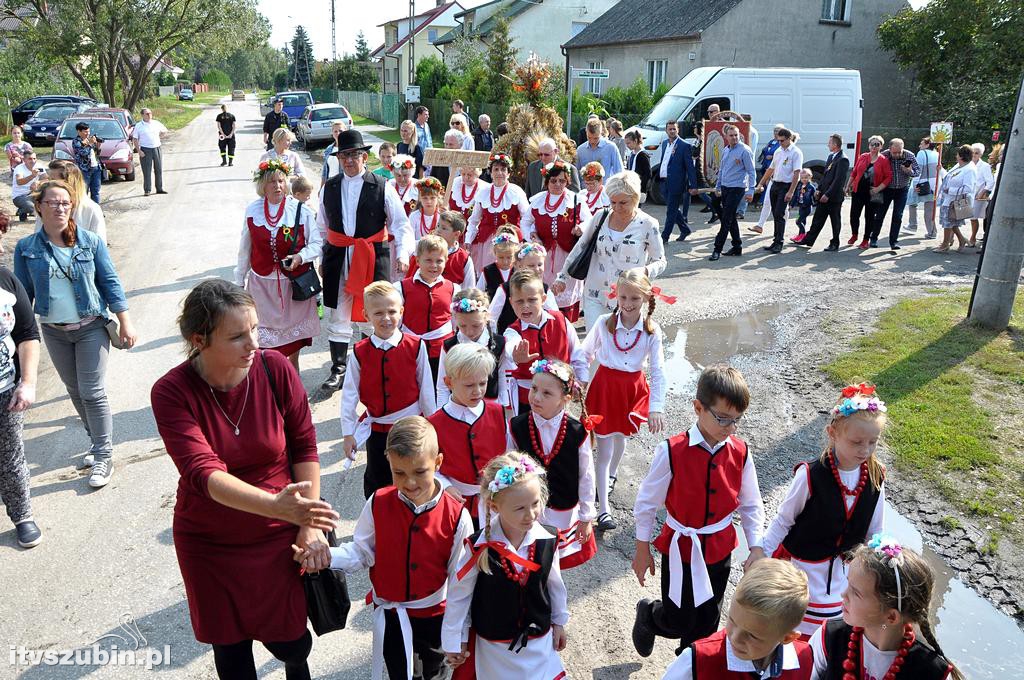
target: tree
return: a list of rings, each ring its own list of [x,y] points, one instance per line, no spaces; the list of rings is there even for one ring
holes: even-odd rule
[[[256,0],[163,0],[158,8],[128,6],[121,0],[0,0],[0,18],[14,19],[21,24],[20,32],[25,42],[35,46],[37,58],[45,62],[61,63],[90,96],[133,109],[144,94],[151,75],[161,60],[173,53],[188,55],[223,55],[238,48],[253,47],[265,42],[270,32],[268,23],[256,9]],[[26,7],[34,11],[30,14],[17,11]]]
[[[337,74],[337,88],[341,90],[368,92],[376,92],[380,90],[380,84],[376,70],[366,62],[360,61],[354,56],[346,56],[333,64],[329,64],[314,75],[313,83],[315,87],[324,88],[334,88],[334,79]]]
[[[286,61],[280,50],[272,47],[267,43],[253,49],[237,50],[215,64],[227,74],[233,83],[240,87],[251,87],[270,88],[274,87],[274,77],[277,72],[284,71],[287,67]]]
[[[290,70],[291,80],[297,89],[310,89],[312,85],[312,79],[315,61],[312,44],[303,26],[297,26],[291,42],[291,59]]]
[[[488,46],[486,60],[488,75],[487,101],[495,103],[507,102],[511,100],[512,94],[512,83],[509,77],[516,65],[516,51],[510,33],[508,20],[503,15],[497,21],[490,35],[491,42]]]
[[[223,71],[214,67],[205,72],[202,80],[197,82],[203,82],[208,84],[212,90],[221,91],[231,90],[233,85],[231,78]]]
[[[364,62],[369,60],[370,52],[364,33],[360,30],[357,35],[355,46],[355,60]]]
[[[968,128],[988,128],[1008,123],[1015,103],[1020,74],[1024,71],[1024,11],[1019,0],[932,0],[918,10],[907,8],[881,22],[877,32],[881,46],[892,54],[894,60],[902,69],[914,71],[926,113]]]
[[[435,98],[441,90],[452,81],[451,73],[441,60],[432,55],[420,61],[416,68],[416,82],[421,88],[421,98]]]
[[[37,58],[37,51],[34,46],[19,39],[9,39],[0,51],[0,83],[3,83],[2,96],[0,96],[0,133],[7,133],[6,125],[10,122],[9,108],[34,96],[55,92],[74,93],[79,91],[79,85],[65,68]]]

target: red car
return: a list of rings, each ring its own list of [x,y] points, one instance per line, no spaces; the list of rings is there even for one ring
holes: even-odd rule
[[[89,124],[91,133],[102,140],[99,159],[105,171],[105,175],[121,177],[127,181],[135,181],[135,160],[132,146],[125,128],[111,113],[88,113],[73,116],[67,119],[61,128],[54,146],[53,159],[74,160],[72,141],[77,136],[76,125],[81,121]]]

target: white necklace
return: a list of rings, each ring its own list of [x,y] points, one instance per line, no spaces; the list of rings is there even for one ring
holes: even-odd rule
[[[228,416],[226,412],[217,399],[212,387],[208,383],[208,388],[210,389],[214,402],[224,417],[234,428],[234,434],[239,437],[240,433],[240,425],[247,403],[247,399],[249,388],[249,377],[247,373],[246,378],[246,387],[243,399],[243,403],[237,422],[232,421]]]

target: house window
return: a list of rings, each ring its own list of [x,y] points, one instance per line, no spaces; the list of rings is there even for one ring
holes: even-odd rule
[[[574,37],[584,30],[590,23],[584,22],[571,22],[571,33],[570,38]]]
[[[647,63],[647,84],[652,93],[661,85],[665,82],[667,70],[667,60],[649,60]]]
[[[823,0],[822,13],[822,21],[849,22],[850,16],[850,0]]]
[[[438,30],[433,28],[428,29],[428,42],[432,44],[435,43],[438,37]]]
[[[585,82],[586,92],[600,96],[601,94],[603,79],[586,79]],[[588,68],[592,69],[603,68],[603,61],[590,61],[588,64]]]

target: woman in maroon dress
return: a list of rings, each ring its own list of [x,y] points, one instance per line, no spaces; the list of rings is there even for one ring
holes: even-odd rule
[[[257,320],[253,298],[239,287],[222,280],[204,280],[187,297],[178,323],[189,349],[189,359],[171,370],[154,385],[151,396],[153,411],[167,451],[180,472],[173,528],[173,537],[196,639],[212,645],[219,678],[256,678],[251,641],[260,640],[275,657],[285,662],[287,680],[309,679],[306,659],[313,643],[306,627],[306,602],[298,565],[292,559],[291,543],[313,547],[322,568],[329,566],[330,554],[321,531],[332,528],[338,516],[319,496],[320,466],[308,402],[297,372],[279,352],[258,352]]]

